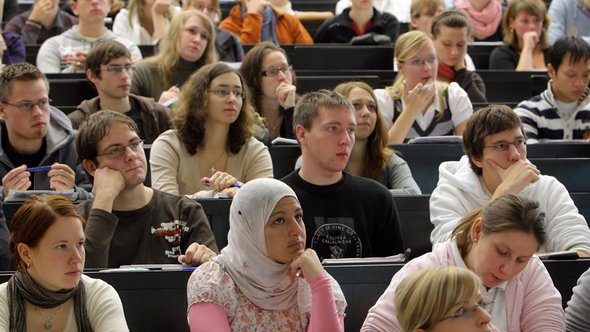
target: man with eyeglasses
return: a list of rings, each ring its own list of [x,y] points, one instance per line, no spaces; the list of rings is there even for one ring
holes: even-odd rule
[[[460,219],[470,211],[483,206],[503,194],[519,194],[539,202],[541,210],[546,213],[546,221],[547,243],[538,250],[542,252],[550,252],[582,249],[590,250],[590,230],[583,216],[579,214],[565,187],[554,177],[541,175],[536,166],[526,159],[527,150],[521,122],[517,114],[506,105],[490,105],[473,114],[467,122],[463,137],[463,148],[466,154],[458,161],[443,162],[439,168],[439,181],[430,198],[430,218],[435,227],[431,235],[432,244],[444,242],[451,237],[451,233]]]
[[[136,123],[124,114],[112,111],[100,111],[90,115],[80,128],[76,141],[76,147],[88,176],[93,183],[94,199],[79,204],[78,209],[87,221],[85,231],[86,267],[116,267],[129,264],[161,264],[184,263],[190,265],[198,265],[215,256],[218,250],[210,227],[205,214],[200,204],[184,196],[170,194],[144,186],[147,169],[147,163],[142,141],[138,135]]]
[[[51,190],[62,191],[74,189],[79,199],[88,199],[90,194],[76,184],[83,183],[85,179],[74,144],[75,132],[64,113],[51,105],[48,97],[49,85],[45,75],[33,65],[26,63],[21,63],[6,66],[0,74],[0,138],[0,176],[2,180],[1,200],[8,195],[10,190]],[[1,208],[0,211],[0,270],[7,270],[9,261],[3,259],[7,244],[6,240],[8,232]],[[26,169],[40,166],[50,166],[49,171],[30,172]]]
[[[116,41],[111,40],[98,43],[88,54],[86,60],[86,76],[94,85],[98,93],[98,97],[83,101],[76,109],[68,115],[74,128],[78,128],[89,115],[103,109],[116,111],[125,114],[134,120],[138,127],[138,133],[140,138],[144,139],[147,144],[151,144],[160,134],[170,128],[170,110],[166,107],[159,104],[151,98],[130,94],[130,89],[133,72],[133,66],[128,49],[122,44]]]
[[[590,90],[588,86],[590,82],[590,46],[582,37],[566,36],[557,40],[549,52],[547,70],[550,79],[546,90],[528,100],[520,102],[514,110],[520,117],[524,126],[524,131],[527,137],[527,143],[533,143],[546,142],[552,140],[590,140]]]
[[[137,63],[142,57],[141,52],[136,44],[122,37],[115,34],[105,26],[104,21],[111,8],[111,0],[72,0],[71,4],[71,8],[74,14],[78,15],[79,21],[77,25],[57,36],[50,38],[43,43],[38,52],[36,63],[40,70],[45,73],[57,73],[62,72],[67,73],[84,72],[86,67],[86,58],[87,54],[94,46],[98,41],[107,40],[115,40],[120,42],[128,48],[132,56],[132,60]]]

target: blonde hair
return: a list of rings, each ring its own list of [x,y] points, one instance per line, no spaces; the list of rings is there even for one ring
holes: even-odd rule
[[[420,49],[427,45],[432,45],[432,40],[428,35],[421,31],[414,30],[402,34],[397,40],[395,47],[395,55],[398,63],[403,63],[420,51]],[[405,77],[399,71],[393,84],[393,85],[385,87],[385,89],[392,99],[397,100],[401,99],[403,94],[403,84]],[[438,118],[442,118],[445,108],[446,101],[444,92],[448,86],[448,83],[436,81],[435,83],[439,96],[439,111]]]
[[[204,14],[194,9],[190,9],[179,13],[172,19],[170,26],[166,34],[161,41],[158,54],[144,60],[148,66],[156,67],[163,79],[165,86],[170,86],[172,81],[172,73],[174,69],[178,64],[180,59],[178,48],[183,30],[186,23],[190,18],[195,17],[199,18],[206,27],[209,37],[206,48],[201,58],[197,61],[200,67],[207,64],[215,63],[218,61],[218,57],[215,46],[215,38],[216,40],[215,28],[209,18]]]
[[[502,21],[503,40],[505,44],[512,47],[513,49],[518,50],[518,38],[515,31],[510,26],[510,20],[514,20],[519,13],[526,12],[527,14],[535,16],[543,20],[543,29],[540,37],[541,49],[545,49],[549,47],[547,36],[547,31],[549,26],[550,20],[545,2],[541,0],[519,0],[517,1],[510,1],[508,6],[504,14]]]
[[[397,318],[402,331],[411,332],[417,329],[429,329],[446,316],[457,304],[471,301],[479,295],[482,288],[481,282],[476,274],[462,267],[450,266],[426,268],[412,274],[403,280],[397,287],[394,301]]]

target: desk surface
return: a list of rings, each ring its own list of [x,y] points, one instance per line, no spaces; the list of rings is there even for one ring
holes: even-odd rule
[[[186,316],[187,305],[186,298],[186,284],[191,272],[175,271],[148,271],[146,272],[85,272],[88,276],[105,280],[117,290],[124,306],[126,318],[131,331],[188,331]],[[359,331],[369,308],[373,305],[389,284],[392,276],[401,268],[402,264],[368,264],[366,265],[334,265],[325,267],[328,272],[338,281],[348,302],[347,315],[345,321],[346,331]],[[544,262],[556,286],[562,295],[564,307],[571,296],[572,289],[580,275],[590,267],[590,260],[575,260],[573,261],[548,261]],[[0,274],[0,283],[6,282],[10,277],[10,273]]]

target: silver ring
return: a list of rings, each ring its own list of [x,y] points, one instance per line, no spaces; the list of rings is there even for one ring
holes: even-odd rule
[[[81,64],[80,60],[79,62],[78,60],[76,63],[77,66],[80,66]]]

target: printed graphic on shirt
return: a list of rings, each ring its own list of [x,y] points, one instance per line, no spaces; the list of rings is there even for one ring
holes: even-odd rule
[[[351,218],[329,218],[329,221],[334,221],[331,219],[338,219],[339,222],[342,219],[346,219],[347,222],[337,223],[328,223],[318,226],[315,231],[311,241],[311,248],[314,249],[321,260],[327,258],[356,258],[362,256],[362,244],[360,238],[353,228],[346,224],[351,224],[352,220]]]
[[[189,230],[186,221],[175,220],[171,222],[165,222],[161,223],[159,228],[151,227],[151,234],[154,234],[157,238],[161,238],[167,241],[171,245],[170,250],[165,250],[164,255],[169,258],[177,258],[181,254],[181,250],[180,246],[183,233]]]

